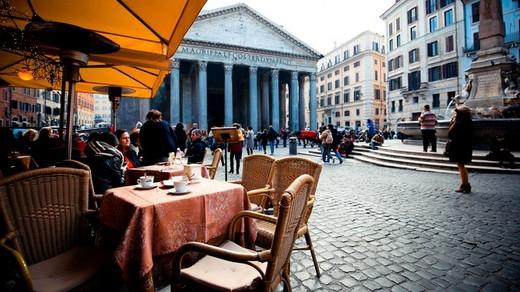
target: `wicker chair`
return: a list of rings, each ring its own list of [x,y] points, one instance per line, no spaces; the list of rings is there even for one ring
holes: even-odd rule
[[[210,179],[214,179],[220,163],[222,155],[222,149],[218,148],[217,148],[214,150],[212,163],[210,165],[206,165],[206,169],[208,170]]]
[[[270,173],[269,182],[270,187],[269,192],[271,198],[271,203],[273,207],[273,212],[276,217],[279,212],[279,207],[280,197],[283,193],[284,189],[297,177],[303,174],[310,174],[314,179],[314,184],[312,185],[311,194],[306,206],[298,232],[298,238],[304,236],[306,243],[306,247],[294,248],[294,250],[309,250],[311,254],[318,278],[321,275],[309,231],[308,223],[314,204],[316,190],[322,168],[322,164],[306,158],[296,157],[287,157],[276,160]],[[274,237],[275,224],[267,222],[259,221],[257,224],[257,236],[256,245],[265,248],[269,248]]]
[[[89,185],[89,201],[88,205],[90,209],[93,209],[97,210],[100,206],[103,195],[104,194],[96,194],[94,188],[94,186],[92,178],[92,174],[91,170],[89,166],[83,163],[76,160],[66,159],[67,160],[63,160],[56,163],[56,167],[64,167],[85,170],[89,172],[89,176],[90,180]]]
[[[228,230],[228,240],[218,247],[196,242],[191,242],[183,245],[176,253],[174,258],[173,271],[172,291],[186,290],[199,291],[215,290],[220,291],[235,291],[239,290],[256,291],[274,291],[282,281],[286,291],[291,291],[290,282],[287,268],[291,252],[296,236],[298,227],[304,211],[314,180],[308,175],[303,175],[295,180],[285,191],[281,198],[278,218],[250,211],[242,211],[233,218]],[[244,217],[250,217],[271,222],[276,226],[272,245],[270,249],[258,252],[244,248],[231,240],[237,227]],[[183,258],[186,253],[194,251],[206,255],[189,268],[181,268]]]
[[[265,209],[269,198],[268,192],[269,188],[268,182],[271,169],[275,160],[273,157],[261,154],[253,154],[243,158],[243,167],[241,180],[233,181],[233,183],[239,183],[246,189],[249,199],[252,204],[252,210],[260,211]]]
[[[110,261],[110,254],[95,247],[80,246],[89,232],[82,233],[86,217],[91,213],[87,208],[90,185],[88,171],[68,168],[57,167],[32,170],[0,180],[0,230],[5,231],[0,243],[9,243],[2,246],[3,251],[8,246],[12,247],[11,253],[18,253],[17,258],[21,268],[26,275],[30,275],[31,282],[26,285],[35,288],[39,291],[67,291],[77,287],[91,279],[98,271]]]

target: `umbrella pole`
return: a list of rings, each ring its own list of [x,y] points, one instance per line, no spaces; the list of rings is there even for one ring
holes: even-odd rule
[[[75,84],[76,82],[72,80],[69,80],[68,104],[67,105],[67,159],[71,159],[72,155],[72,140],[73,124],[72,126],[73,120],[73,109],[75,106],[74,102],[75,98],[73,98],[75,95]]]
[[[63,135],[64,131],[63,131],[65,115],[65,105],[66,89],[67,91],[66,85],[67,81],[65,75],[63,75],[60,102],[60,111],[59,130],[59,136],[62,141],[64,139]]]

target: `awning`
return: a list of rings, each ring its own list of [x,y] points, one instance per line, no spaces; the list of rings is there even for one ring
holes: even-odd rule
[[[170,68],[170,59],[174,54],[184,35],[194,21],[207,0],[151,0],[147,1],[131,0],[77,0],[73,1],[59,0],[10,0],[10,4],[12,8],[7,15],[3,14],[0,17],[11,21],[0,21],[0,25],[23,29],[31,20],[33,11],[44,20],[72,24],[101,34],[119,45],[121,49],[114,53],[102,55],[90,55],[88,64],[80,69],[81,80],[76,86],[77,91],[94,92],[93,88],[99,86],[119,86],[135,89],[131,96],[147,98],[153,97]],[[23,57],[10,50],[0,50],[0,77],[12,86],[42,88],[51,88],[50,83],[43,79],[27,81],[23,81],[17,77],[18,70],[23,67]],[[61,89],[58,81],[53,89]]]

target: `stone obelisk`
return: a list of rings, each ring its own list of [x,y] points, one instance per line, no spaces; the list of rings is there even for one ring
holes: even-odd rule
[[[476,58],[472,63],[470,68],[466,71],[470,79],[473,79],[473,88],[466,103],[469,107],[474,108],[480,107],[487,108],[492,106],[499,107],[503,106],[505,97],[503,89],[503,73],[512,70],[514,62],[508,58],[508,51],[504,47],[504,28],[501,0],[481,0],[479,14],[480,18],[479,29],[480,50],[476,52]]]

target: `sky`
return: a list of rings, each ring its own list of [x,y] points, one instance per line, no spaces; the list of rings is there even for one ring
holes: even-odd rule
[[[380,16],[396,2],[393,0],[278,0],[208,0],[203,9],[208,10],[232,5],[240,2],[246,4],[276,24],[282,25],[285,30],[311,47],[324,55],[333,50],[336,42],[337,46],[355,37],[360,33],[366,30],[373,31],[384,35],[385,28]]]

